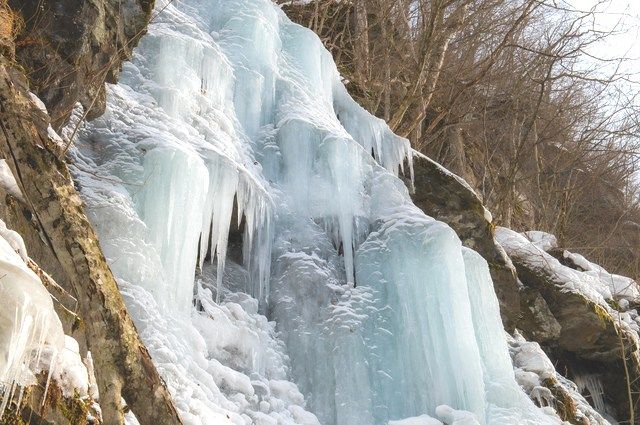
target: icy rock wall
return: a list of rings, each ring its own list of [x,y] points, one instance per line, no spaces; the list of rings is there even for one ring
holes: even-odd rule
[[[331,57],[313,33],[291,22],[268,0],[185,0],[158,4],[149,31],[124,67],[120,85],[110,86],[107,113],[84,129],[75,152],[75,174],[103,247],[137,325],[173,395],[187,423],[270,423],[375,424],[434,412],[442,404],[473,412],[480,423],[553,423],[521,392],[515,383],[487,265],[477,254],[463,249],[453,230],[426,216],[411,203],[407,189],[394,174],[411,171],[411,147],[349,98]],[[229,228],[244,222],[243,265],[228,262],[226,256]],[[208,255],[216,264],[203,264]],[[238,223],[231,223],[235,207]]]

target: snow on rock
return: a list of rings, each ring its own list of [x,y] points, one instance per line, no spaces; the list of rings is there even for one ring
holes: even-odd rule
[[[541,379],[546,379],[555,377],[556,372],[552,363],[542,350],[540,346],[537,342],[529,342],[519,339],[518,342],[518,348],[515,352],[514,359],[514,366],[529,373],[533,373]]]
[[[0,220],[0,236],[4,241],[14,251],[10,254],[7,250],[7,258],[11,258],[13,254],[17,253],[22,261],[17,263],[22,267],[20,268],[28,269],[25,264],[29,259],[27,252],[26,247],[22,238],[18,233],[10,229],[8,229],[4,221]]]
[[[89,395],[89,373],[80,355],[78,343],[75,339],[69,336],[65,335],[64,340],[64,349],[60,351],[56,357],[55,363],[52,369],[52,378],[56,380],[65,397],[72,397],[76,394],[81,397],[85,397]]]
[[[533,243],[521,234],[507,228],[499,227],[496,230],[496,238],[500,244],[504,247],[508,254],[517,256],[527,262],[528,266],[534,269],[538,268],[548,270],[556,279],[557,285],[561,286],[563,290],[577,292],[607,309],[608,307],[606,300],[612,300],[613,296],[609,285],[596,277],[570,268],[563,265],[555,258]]]
[[[93,362],[92,353],[88,350],[86,357],[83,361],[85,365],[87,370],[88,380],[88,395],[94,400],[99,400],[99,393],[96,379],[95,374],[94,364]]]
[[[60,147],[64,148],[66,144],[57,132],[53,128],[49,123],[47,130],[48,135],[49,139]],[[44,103],[37,95],[30,91],[29,95],[31,100],[38,108],[41,111],[45,114],[49,114],[48,113],[47,109]]]
[[[4,190],[8,194],[24,202],[25,200],[21,190],[18,185],[16,180],[12,172],[5,159],[0,159],[0,185]]]
[[[527,231],[522,233],[531,243],[542,250],[546,252],[553,248],[557,248],[558,245],[556,237],[553,235],[545,232],[539,231]]]
[[[629,302],[640,303],[640,289],[635,281],[630,278],[610,273],[600,266],[587,260],[584,256],[564,250],[562,255],[586,275],[593,277],[608,285],[614,299],[618,301],[621,307],[628,306]]]
[[[448,424],[453,425],[479,425],[479,424],[476,418],[472,413],[465,411],[460,410],[456,410],[447,405],[441,405],[436,408],[436,415]]]
[[[640,303],[640,289],[636,282],[630,278],[610,273],[600,266],[587,260],[581,255],[564,251],[562,256],[576,268],[569,268],[545,251],[558,247],[554,236],[543,232],[532,231],[521,234],[506,228],[499,227],[496,231],[496,238],[508,253],[511,252],[525,259],[533,268],[544,268],[551,271],[555,275],[563,289],[579,292],[605,308],[609,308],[608,300],[623,301],[620,307],[628,306],[629,302]]]
[[[579,255],[556,249],[552,251],[559,259],[546,252],[523,235],[504,228],[498,228],[496,234],[497,240],[514,260],[532,276],[538,276],[542,285],[553,285],[546,288],[551,297],[560,296],[554,312],[559,317],[566,316],[562,324],[565,338],[560,340],[560,347],[564,343],[568,350],[583,353],[598,352],[615,360],[620,357],[616,350],[620,333],[635,347],[640,346],[640,318],[636,309],[630,309],[631,302],[637,303],[638,287],[633,280],[620,276],[613,275]],[[513,361],[521,369],[516,372],[516,377],[528,393],[541,404],[546,404],[550,396],[536,380],[553,378],[550,364],[538,346],[529,342],[518,342],[519,347]],[[602,395],[602,385],[598,376],[584,373],[577,364],[571,372],[576,381],[572,383],[556,374],[555,379],[576,401],[579,409],[586,417],[595,416],[594,423],[602,423],[601,417],[579,396],[582,391],[589,395],[597,411],[605,415],[609,412]],[[595,317],[592,324],[587,320],[580,323],[580,319],[593,313]],[[601,342],[592,337],[581,335],[582,329],[587,333],[589,328]],[[532,237],[538,242],[549,237]],[[636,355],[633,351],[631,359],[635,362]]]

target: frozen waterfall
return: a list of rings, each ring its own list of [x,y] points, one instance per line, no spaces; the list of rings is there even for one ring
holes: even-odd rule
[[[452,229],[417,210],[397,173],[412,173],[410,145],[355,103],[345,90],[331,57],[314,33],[293,23],[269,0],[183,0],[157,4],[153,22],[123,72],[120,84],[109,87],[107,113],[84,128],[73,154],[75,176],[106,255],[138,328],[187,423],[370,425],[422,415],[434,416],[440,404],[472,412],[481,424],[528,424],[557,423],[535,406],[516,385],[487,264],[474,252],[463,248]],[[437,411],[448,422],[458,414],[444,406]]]

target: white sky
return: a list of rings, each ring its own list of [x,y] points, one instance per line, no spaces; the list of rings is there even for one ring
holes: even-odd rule
[[[593,24],[596,30],[609,31],[613,30],[617,33],[610,36],[604,41],[590,47],[587,52],[596,57],[607,59],[626,58],[617,70],[618,74],[623,74],[625,78],[614,83],[615,91],[638,108],[640,108],[640,0],[551,0],[560,5],[569,5],[574,8],[583,11],[587,11],[597,5]],[[587,68],[594,69],[604,77],[610,77],[615,70],[619,63],[615,62],[604,63],[585,57]]]
[[[596,56],[606,58],[626,57],[630,59],[624,70],[633,74],[640,74],[640,0],[608,0],[597,8],[595,23],[597,29],[606,30],[614,30],[620,33],[613,36],[606,42],[601,43],[590,52]],[[595,0],[568,0],[574,7],[580,10],[588,10],[599,2]]]

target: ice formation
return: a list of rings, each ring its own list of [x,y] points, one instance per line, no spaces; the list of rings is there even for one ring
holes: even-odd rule
[[[23,387],[36,383],[35,374],[48,370],[48,379],[54,378],[65,396],[72,396],[76,393],[81,396],[88,396],[88,373],[80,357],[77,342],[71,337],[64,335],[61,323],[53,307],[52,299],[38,277],[26,264],[29,260],[24,242],[18,233],[7,228],[4,222],[0,219],[0,298],[2,305],[0,312],[0,419],[10,400],[15,396],[19,399]]]
[[[186,424],[385,424],[389,421],[434,417],[462,424],[541,424],[558,422],[535,406],[516,383],[486,261],[463,247],[453,230],[426,216],[411,203],[407,188],[396,176],[400,171],[412,174],[410,145],[350,99],[330,55],[312,32],[293,23],[268,0],[185,0],[158,3],[152,25],[124,69],[119,86],[109,86],[107,113],[84,128],[74,151],[74,172],[104,250],[138,328],[170,390]],[[228,236],[238,225],[243,229],[241,252]]]
[[[19,385],[27,384],[33,382],[33,363],[39,362],[45,344],[60,348],[64,346],[64,336],[60,322],[53,308],[52,300],[38,278],[25,264],[28,259],[22,238],[15,232],[7,228],[4,222],[0,220],[0,298],[3,304],[0,314],[0,416]]]
[[[551,409],[550,414],[553,410],[554,397],[549,389],[543,386],[543,381],[548,379],[553,378],[568,392],[576,405],[576,411],[579,420],[584,420],[591,424],[606,425],[610,423],[598,412],[604,412],[604,403],[602,403],[602,385],[598,389],[599,381],[594,377],[576,378],[577,385],[557,373],[551,361],[543,351],[538,343],[526,341],[517,331],[513,338],[507,334],[507,339],[513,359],[517,383],[544,409]],[[591,406],[581,394],[584,389],[593,390],[592,396],[595,408]],[[599,395],[600,399],[596,400]],[[599,393],[594,390],[599,390]]]

